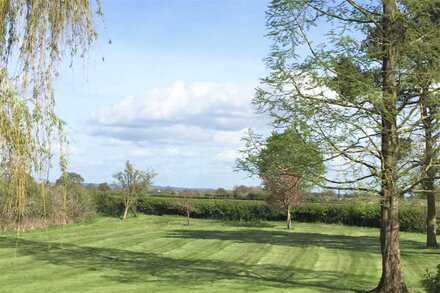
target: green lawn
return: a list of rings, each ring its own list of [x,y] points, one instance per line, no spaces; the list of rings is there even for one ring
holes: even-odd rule
[[[17,243],[15,233],[0,233],[0,292],[67,292],[71,291],[104,292],[162,292],[207,291],[212,292],[265,291],[326,292],[351,292],[361,289],[372,289],[380,277],[380,260],[377,229],[318,224],[294,224],[294,230],[290,232],[284,230],[284,223],[272,222],[252,225],[216,222],[207,220],[193,220],[190,227],[184,226],[184,218],[169,216],[142,216],[122,221],[115,218],[97,218],[88,223],[22,233]],[[426,268],[433,269],[440,260],[440,250],[424,249],[424,234],[403,233],[401,250],[406,280],[411,292],[423,292],[420,283]]]

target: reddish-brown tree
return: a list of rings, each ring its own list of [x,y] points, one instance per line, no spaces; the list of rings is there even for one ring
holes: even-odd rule
[[[292,224],[292,210],[296,207],[301,203],[302,199],[302,194],[299,188],[301,178],[292,174],[274,175],[268,174],[264,174],[260,176],[263,180],[267,189],[269,190],[269,196],[266,198],[269,204],[277,206],[281,208],[285,211],[286,215],[287,229],[291,230]]]

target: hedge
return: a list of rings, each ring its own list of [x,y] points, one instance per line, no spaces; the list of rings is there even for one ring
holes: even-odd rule
[[[273,220],[278,220],[285,217],[278,211],[272,208],[268,207],[264,201],[237,200],[225,199],[201,199],[194,199],[193,204],[195,211],[190,215],[194,218],[200,218],[235,221],[250,221]],[[166,214],[178,214],[183,215],[183,210],[176,208],[174,204],[175,198],[153,197],[147,197],[140,200],[137,206],[137,211],[147,214],[155,214],[159,215]]]
[[[312,222],[327,223],[331,224],[335,223],[355,226],[374,227],[379,227],[380,211],[378,204],[374,204],[356,201],[346,201],[339,203],[304,203],[293,211],[293,220],[300,222]],[[245,221],[284,220],[285,216],[282,212],[267,205],[265,201],[253,200],[219,199],[211,199],[197,198],[192,201],[195,210],[190,216],[194,218],[201,218],[234,221]],[[400,227],[401,231],[426,232],[426,214],[424,206],[417,204],[406,204],[402,203],[399,208]],[[146,214],[165,215],[163,214],[179,215],[183,215],[183,211],[175,206],[175,198],[165,197],[145,197],[140,199],[136,207],[137,211]],[[97,204],[98,211],[106,215],[120,215],[122,211],[122,205],[115,195],[108,195],[106,196],[101,196]]]

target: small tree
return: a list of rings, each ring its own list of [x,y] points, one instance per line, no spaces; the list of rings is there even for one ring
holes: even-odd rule
[[[261,175],[261,176],[267,188],[270,192],[267,198],[267,202],[271,205],[279,207],[285,211],[286,215],[287,229],[291,230],[291,224],[292,210],[300,204],[302,200],[302,192],[300,192],[299,187],[301,180],[301,178],[294,175],[285,174],[283,175],[265,175]]]
[[[134,212],[133,207],[137,202],[140,195],[148,190],[153,178],[158,174],[153,171],[144,171],[133,168],[135,167],[128,161],[126,161],[125,169],[115,174],[114,177],[122,187],[122,192],[121,196],[124,207],[124,211],[121,219],[126,219],[129,209],[136,215]]]
[[[290,127],[281,133],[273,132],[271,136],[264,141],[261,136],[256,135],[250,130],[248,137],[244,139],[246,142],[246,148],[241,151],[244,156],[236,161],[239,169],[249,172],[254,175],[258,175],[264,182],[266,188],[271,194],[266,198],[270,204],[274,204],[282,208],[286,214],[287,228],[291,229],[291,219],[292,209],[300,203],[301,197],[300,189],[306,187],[309,183],[311,178],[319,177],[324,171],[323,158],[316,144],[309,141],[305,135],[298,132]]]
[[[176,200],[174,204],[176,208],[180,210],[185,212],[187,219],[187,226],[191,225],[190,224],[190,216],[192,212],[196,211],[196,209],[193,204],[193,200],[197,195],[197,193],[193,191],[183,191]]]

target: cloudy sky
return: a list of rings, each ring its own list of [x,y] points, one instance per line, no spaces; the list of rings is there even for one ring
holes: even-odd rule
[[[257,113],[250,103],[259,79],[266,75],[263,59],[269,51],[270,42],[265,36],[265,11],[268,1],[248,0],[160,0],[156,1],[138,0],[103,0],[104,22],[97,21],[101,38],[89,56],[86,64],[76,63],[73,69],[64,68],[56,85],[58,114],[68,122],[67,130],[70,138],[69,170],[82,174],[86,182],[113,182],[112,175],[123,167],[125,161],[130,160],[140,169],[152,169],[159,173],[154,184],[184,187],[230,188],[240,184],[254,185],[260,183],[255,179],[247,178],[247,174],[234,172],[236,152],[243,145],[240,139],[244,130],[250,127],[261,133],[269,132],[268,119]],[[51,176],[53,180],[60,175],[55,169]]]

